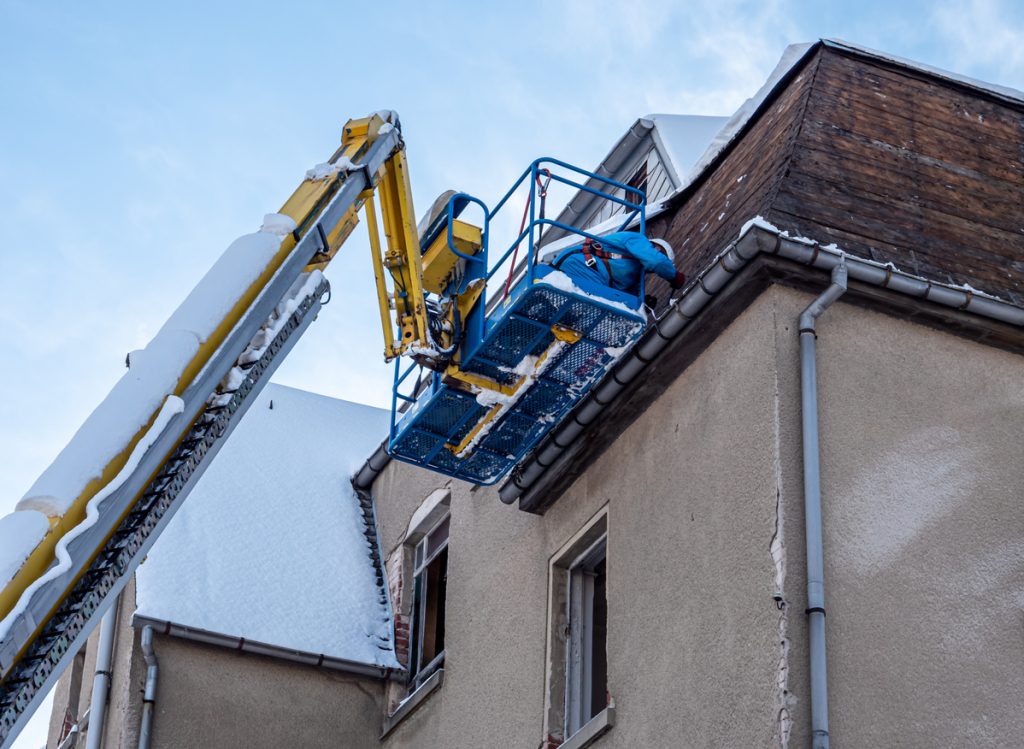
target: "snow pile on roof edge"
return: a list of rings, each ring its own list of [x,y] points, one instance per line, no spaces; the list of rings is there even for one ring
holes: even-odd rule
[[[802,61],[805,57],[819,43],[815,42],[795,44],[787,46],[779,62],[756,94],[744,102],[722,127],[702,155],[684,178],[683,187],[693,183],[708,167],[715,159],[737,136],[758,109],[773,92],[783,78]]]

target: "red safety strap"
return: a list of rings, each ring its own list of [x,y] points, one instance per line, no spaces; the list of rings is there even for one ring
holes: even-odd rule
[[[544,206],[547,195],[547,189],[551,180],[551,173],[549,169],[541,169],[536,176],[536,183],[539,188],[539,196],[541,200],[541,218],[543,218]],[[517,244],[513,252],[512,259],[507,277],[503,295],[503,300],[508,297],[509,292],[516,265],[519,244]],[[517,236],[521,235],[524,229],[531,201],[532,194],[527,200],[525,204],[520,227]],[[541,183],[541,173],[546,174],[546,181]]]
[[[604,250],[602,245],[586,236],[582,245],[582,252],[588,267],[592,267],[596,266],[595,256],[602,260],[609,278],[609,286],[613,278],[611,266],[609,261],[615,257],[619,257],[611,254]]]

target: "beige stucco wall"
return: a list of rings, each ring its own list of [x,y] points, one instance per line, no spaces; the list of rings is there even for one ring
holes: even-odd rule
[[[796,317],[812,296],[774,286],[750,305],[542,518],[501,504],[494,491],[452,483],[445,682],[383,742],[390,748],[537,746],[543,738],[549,560],[601,507],[608,507],[609,688],[617,704],[618,722],[596,747],[778,747],[787,712],[793,723],[789,746],[808,746],[803,506]],[[834,746],[1017,746],[1024,731],[1024,528],[1024,384],[1022,357],[840,302],[819,321],[819,360],[832,736]],[[161,669],[156,746],[376,746],[384,707],[381,684],[159,637]],[[423,498],[450,480],[393,462],[374,486],[384,557],[402,542],[409,519]],[[114,698],[127,700],[108,725],[125,747],[133,744],[142,671],[136,649],[118,655],[124,677],[115,676]]]
[[[388,747],[537,747],[543,737],[548,565],[550,557],[604,505],[608,505],[609,686],[617,706],[619,724],[599,744],[606,747],[675,746],[685,736],[714,736],[706,745],[759,746],[770,744],[775,731],[774,683],[778,659],[778,612],[772,598],[775,569],[768,548],[775,526],[777,473],[773,458],[775,392],[773,303],[767,296],[748,309],[668,391],[543,518],[500,504],[495,491],[453,486],[446,627],[447,660],[444,686],[388,738]],[[385,553],[392,551],[418,502],[445,480],[394,462],[375,486]]]
[[[383,681],[316,668],[157,634],[153,641],[159,664],[159,675],[152,741],[152,749],[180,749],[184,747],[208,747],[277,749],[281,747],[322,747],[360,749],[377,744],[383,710]],[[137,745],[146,667],[139,646],[139,633],[129,625],[134,606],[134,588],[125,591],[130,597],[122,607],[115,649],[113,679],[103,745],[107,749],[133,749]],[[57,687],[48,746],[52,749],[67,700],[67,672]],[[87,669],[83,679],[81,715],[89,705],[98,631],[89,640]]]
[[[775,746],[790,728],[789,746],[808,746],[803,507],[797,317],[812,295],[772,286],[717,339],[543,518],[501,505],[492,491],[453,486],[448,592],[448,660],[444,686],[388,738],[389,747],[536,746],[542,740],[548,560],[604,504],[609,504],[609,686],[618,706],[618,724],[597,746]],[[1024,732],[1024,614],[1024,448],[1024,391],[1020,356],[840,302],[818,324],[832,734],[835,746],[1015,746]],[[446,481],[395,462],[375,485],[385,553],[392,551],[419,501]],[[779,585],[784,601],[780,610],[772,597]]]
[[[154,721],[153,749],[169,749],[181,747],[354,747],[372,746],[378,733],[382,704],[382,684],[376,680],[302,666],[271,658],[206,646],[172,637],[155,637],[155,647],[161,664],[157,708]]]
[[[1024,447],[1024,358],[893,317],[839,304],[819,322],[819,395],[821,414],[831,725],[836,746],[975,747],[1019,747],[1024,735]],[[787,488],[792,620],[803,623],[802,491],[791,479]],[[799,482],[799,411],[789,407],[782,412],[786,438],[782,441],[784,474]],[[780,320],[789,320],[810,297],[781,289],[774,292]],[[783,403],[798,403],[799,381],[792,367],[779,369]],[[780,361],[794,361],[797,344],[790,330],[780,337]],[[793,666],[805,670],[805,652],[798,647]]]

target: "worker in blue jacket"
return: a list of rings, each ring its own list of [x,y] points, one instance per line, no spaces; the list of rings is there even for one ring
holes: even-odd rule
[[[603,285],[635,295],[639,294],[641,277],[644,272],[653,272],[667,281],[675,290],[683,286],[686,276],[674,267],[674,254],[668,242],[663,239],[650,240],[641,233],[629,231],[621,231],[607,234],[598,242],[587,237],[582,244],[572,246],[562,251],[551,261],[551,265],[565,273],[573,280]]]

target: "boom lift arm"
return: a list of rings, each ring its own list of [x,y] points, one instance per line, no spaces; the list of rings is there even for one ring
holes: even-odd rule
[[[106,611],[276,367],[316,315],[330,286],[320,272],[332,261],[363,215],[368,229],[386,360],[411,359],[409,369],[396,368],[389,452],[398,459],[481,484],[493,483],[513,467],[569,410],[639,336],[644,328],[643,287],[636,296],[602,287],[580,288],[553,268],[538,264],[538,242],[545,227],[598,241],[600,237],[544,217],[544,196],[551,179],[609,200],[622,215],[622,228],[634,223],[644,230],[644,195],[640,190],[551,159],[537,159],[492,210],[472,196],[451,192],[437,201],[420,232],[415,220],[405,151],[397,116],[392,111],[346,122],[341,145],[328,162],[311,170],[278,213],[268,216],[262,231],[233,243],[169,320],[123,378],[19,504],[17,513],[0,518],[0,540],[19,523],[39,530],[10,580],[0,578],[0,747],[6,749]],[[496,215],[525,184],[529,196],[520,233],[494,264],[488,261],[489,226]],[[510,258],[520,280],[493,304],[486,301],[488,283]],[[461,210],[475,203],[483,212],[482,228],[458,220]],[[98,452],[85,472],[74,457]],[[516,265],[516,251],[526,242],[526,260]],[[105,450],[90,444],[103,435]],[[412,370],[420,372],[409,391]],[[0,548],[0,576],[6,563]],[[125,435],[112,443],[109,433]]]
[[[375,193],[383,205],[388,251],[374,257],[377,270],[387,269],[408,292],[393,303],[403,340],[388,342],[388,356],[397,356],[413,346],[429,348],[418,244],[403,144],[396,116],[386,112],[346,123],[341,146],[326,164],[311,171],[279,211],[295,223],[263,268],[247,272],[256,277],[235,299],[218,300],[228,311],[182,367],[173,389],[160,395],[161,405],[60,513],[48,514],[49,529],[0,592],[0,748],[9,746],[28,717],[81,646],[280,361],[316,315],[329,286],[319,271],[328,265],[357,224],[359,208],[363,208],[372,234],[376,231]],[[231,270],[228,250],[203,282],[214,289]],[[194,293],[171,319],[187,317]],[[116,409],[116,388],[100,408]]]

